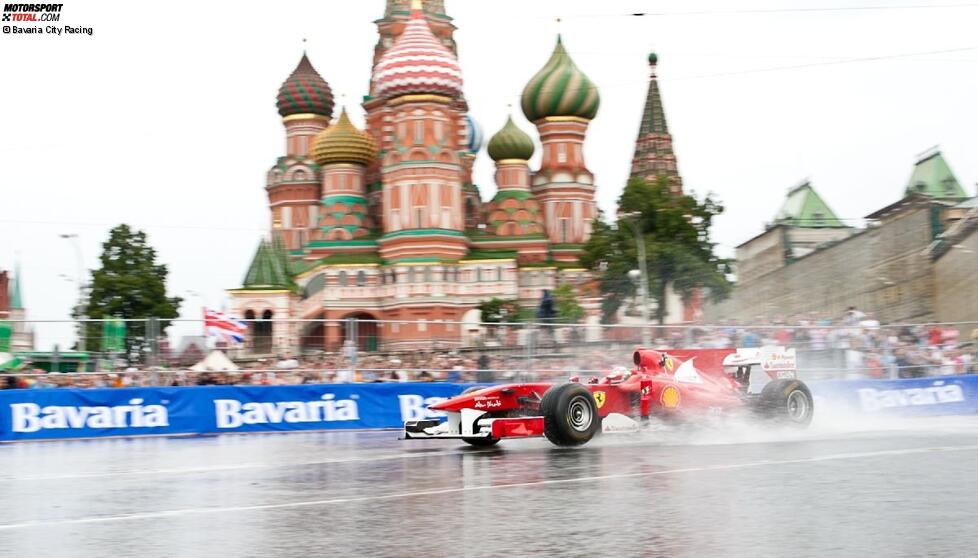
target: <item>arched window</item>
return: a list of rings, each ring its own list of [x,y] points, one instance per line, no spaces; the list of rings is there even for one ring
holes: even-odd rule
[[[367,279],[364,270],[357,271],[356,280],[356,286],[361,287],[366,286]]]
[[[412,267],[408,268],[408,270],[407,279],[408,283],[414,283],[415,281],[415,274],[414,269],[415,268]]]
[[[432,281],[432,270],[430,266],[424,268],[424,282],[430,284]]]
[[[496,280],[498,281],[502,281],[503,279],[503,275],[504,271],[503,267],[498,267],[497,270]]]
[[[338,285],[342,287],[343,287],[347,286],[348,282],[347,273],[346,271],[340,271],[338,275]]]
[[[482,268],[477,266],[475,276],[476,276],[476,280],[477,282],[481,282],[483,281]]]

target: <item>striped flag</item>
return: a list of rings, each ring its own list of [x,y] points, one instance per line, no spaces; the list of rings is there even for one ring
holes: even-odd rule
[[[245,322],[221,312],[211,310],[204,308],[205,330],[208,336],[216,336],[228,342],[232,342],[240,343],[244,341],[244,334],[247,330],[247,326]]]

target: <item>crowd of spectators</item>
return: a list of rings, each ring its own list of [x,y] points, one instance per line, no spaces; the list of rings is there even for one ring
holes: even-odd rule
[[[186,368],[125,368],[109,373],[47,374],[41,369],[3,376],[0,389],[78,387],[121,387],[217,385],[288,385],[322,383],[439,381],[456,382],[550,381],[575,375],[598,375],[617,366],[630,366],[630,350],[639,337],[632,332],[611,344],[607,341],[593,344],[567,341],[556,331],[541,343],[532,355],[518,347],[504,345],[473,350],[433,351],[420,350],[386,354],[360,354],[354,359],[338,354],[243,360],[230,364],[229,369],[197,370]],[[958,329],[936,325],[886,326],[852,307],[841,317],[807,315],[775,320],[769,327],[746,326],[734,321],[708,326],[656,327],[653,331],[653,348],[756,348],[768,345],[790,347],[797,350],[800,375],[806,379],[850,377],[873,378],[899,378],[978,373],[978,328],[962,339]]]

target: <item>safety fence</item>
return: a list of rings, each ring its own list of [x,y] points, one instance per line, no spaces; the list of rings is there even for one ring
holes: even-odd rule
[[[404,421],[439,417],[427,407],[460,393],[473,384],[421,383],[389,384],[315,384],[291,386],[223,386],[113,389],[12,390],[0,392],[0,442],[126,436],[280,432],[320,430],[400,428]],[[978,412],[978,375],[895,380],[835,380],[810,383],[816,402],[816,413],[846,412],[872,416],[906,416],[972,414]]]
[[[83,322],[8,321],[6,348],[0,339],[0,353],[10,356],[5,364],[0,356],[0,370],[117,373],[140,378],[138,385],[183,385],[167,372],[184,371],[186,377],[209,383],[239,383],[230,372],[266,372],[289,383],[394,380],[496,381],[519,377],[548,379],[555,374],[599,374],[618,366],[630,366],[632,348],[645,345],[660,349],[782,346],[796,350],[800,374],[805,379],[918,377],[975,372],[978,322],[881,324],[873,320],[845,317],[836,320],[802,319],[769,324],[742,324],[738,323],[665,325],[579,323],[471,322],[419,320],[405,321],[359,319],[327,320],[245,320],[244,342],[237,343],[207,334],[202,320],[87,320]],[[69,332],[63,348],[35,351],[34,334],[53,326]],[[19,387],[8,375],[2,387]],[[216,348],[225,358],[211,357]],[[94,385],[107,380],[92,376]],[[203,372],[218,374],[221,382]]]

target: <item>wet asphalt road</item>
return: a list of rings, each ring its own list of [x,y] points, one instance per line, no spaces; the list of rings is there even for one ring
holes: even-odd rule
[[[394,432],[318,433],[13,444],[0,447],[0,556],[214,557],[219,556],[969,556],[978,555],[978,420],[968,417],[881,424],[816,424],[811,430],[771,432],[749,424],[691,431],[658,429],[633,435],[605,435],[584,448],[558,449],[540,440],[502,443],[497,450],[471,449],[452,442],[398,442]]]

